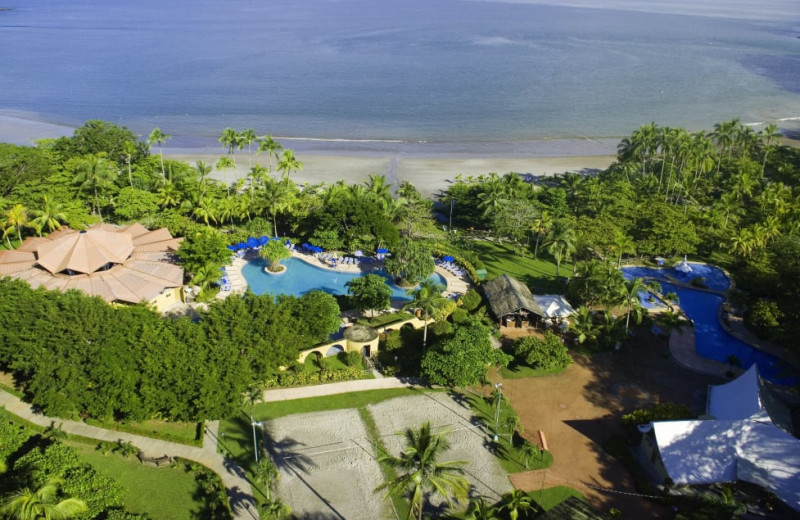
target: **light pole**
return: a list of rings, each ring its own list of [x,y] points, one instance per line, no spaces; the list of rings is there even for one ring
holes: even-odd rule
[[[254,448],[255,462],[258,463],[258,451],[256,433],[256,426],[260,426],[263,424],[260,422],[252,421],[251,423],[252,427],[253,435]]]
[[[496,408],[495,413],[495,421],[493,441],[496,442],[498,441],[498,425],[499,421],[500,405],[502,398],[502,383],[496,383],[494,386],[496,390],[497,396]]]

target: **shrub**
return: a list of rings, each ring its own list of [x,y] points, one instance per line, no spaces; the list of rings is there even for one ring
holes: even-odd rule
[[[438,321],[428,327],[428,332],[432,334],[437,337],[446,336],[452,334],[454,329],[452,324],[449,321],[443,320],[442,321]]]
[[[462,308],[457,308],[451,315],[453,323],[458,324],[463,324],[469,320],[469,315],[467,311]]]
[[[770,338],[774,336],[774,332],[780,325],[780,321],[784,316],[777,303],[771,300],[759,299],[749,308],[744,317],[746,326],[762,338]]]
[[[567,348],[563,343],[561,338],[549,331],[547,331],[543,340],[533,336],[521,338],[515,341],[513,347],[513,352],[517,361],[525,364],[533,368],[550,371],[562,370],[574,361],[570,356]]]
[[[476,291],[474,289],[470,289],[460,298],[459,303],[461,308],[468,312],[475,310],[481,303],[482,299],[480,294]]]
[[[621,424],[626,427],[635,427],[640,424],[644,424],[655,421],[678,420],[690,419],[694,417],[691,410],[688,406],[679,404],[672,402],[663,402],[650,407],[638,409],[628,414],[623,415],[621,419]]]
[[[356,351],[346,352],[345,358],[345,364],[350,367],[354,367],[363,368],[363,357],[360,352]]]

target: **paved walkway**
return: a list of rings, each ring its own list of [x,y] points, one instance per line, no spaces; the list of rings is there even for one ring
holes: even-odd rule
[[[426,387],[419,378],[413,378],[383,377],[382,378],[358,380],[292,388],[268,389],[264,391],[263,402],[274,402],[305,398],[326,396],[338,394],[371,390],[398,388],[415,388]]]
[[[0,404],[9,412],[42,427],[59,426],[67,433],[108,442],[129,441],[148,456],[157,457],[165,455],[181,457],[202,464],[218,474],[225,485],[230,504],[236,520],[258,520],[258,515],[250,484],[241,468],[232,461],[225,458],[217,452],[217,437],[219,425],[217,421],[207,422],[202,448],[185,445],[97,427],[80,422],[48,417],[33,413],[29,405],[7,392],[0,390]]]

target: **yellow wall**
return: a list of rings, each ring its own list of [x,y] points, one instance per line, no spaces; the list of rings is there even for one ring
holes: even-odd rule
[[[152,299],[148,302],[158,312],[162,312],[173,305],[182,302],[182,287],[177,287],[173,288],[166,288],[157,296]]]

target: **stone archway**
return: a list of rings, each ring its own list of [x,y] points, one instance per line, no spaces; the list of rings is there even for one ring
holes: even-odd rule
[[[341,353],[345,352],[345,348],[341,345],[339,344],[335,344],[330,347],[326,352],[324,357],[329,357],[336,356],[340,353]]]

